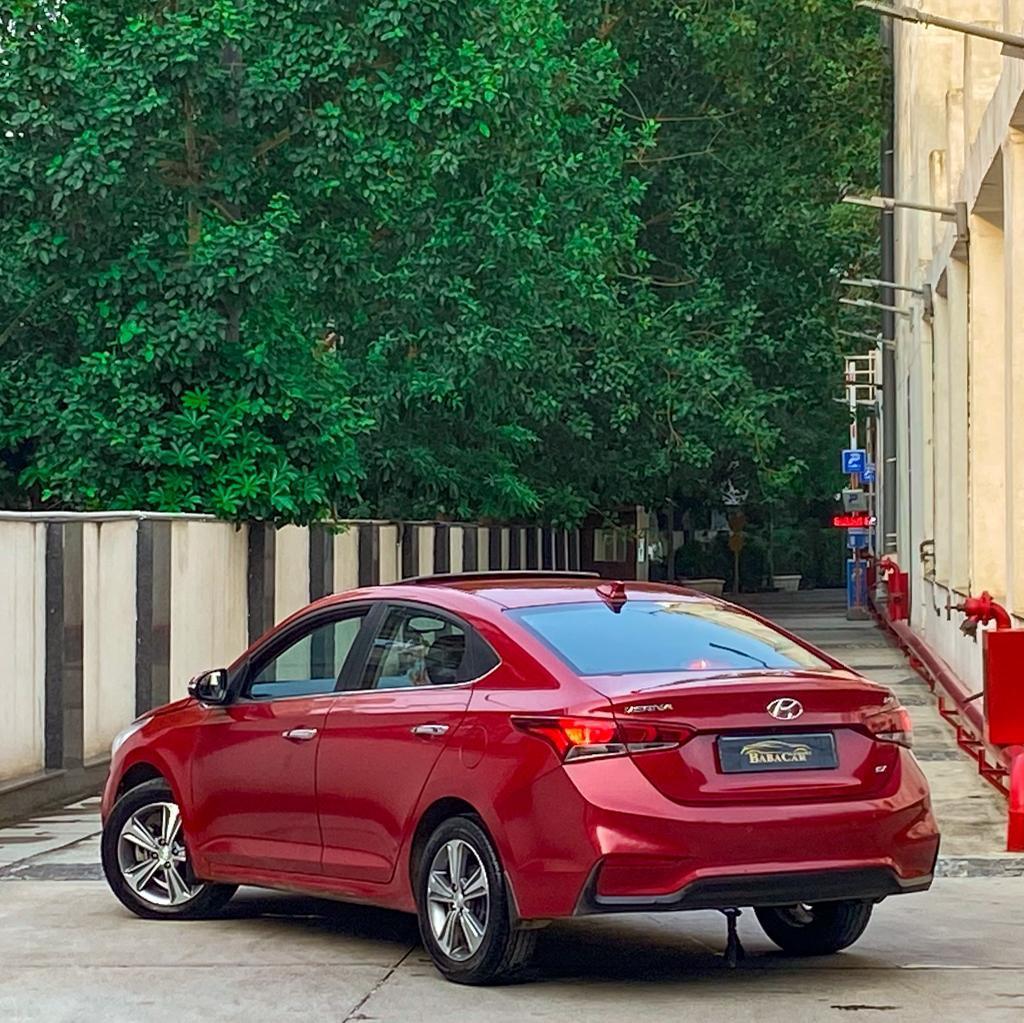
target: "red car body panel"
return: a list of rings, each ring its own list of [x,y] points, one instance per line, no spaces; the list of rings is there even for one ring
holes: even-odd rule
[[[318,696],[206,706],[189,698],[149,714],[115,753],[102,803],[106,819],[129,773],[150,770],[166,777],[179,804],[194,871],[204,879],[282,887],[414,911],[410,868],[417,828],[433,806],[471,806],[489,831],[509,880],[517,912],[522,919],[545,919],[621,908],[674,907],[677,894],[707,880],[817,875],[823,872],[886,871],[894,891],[928,887],[940,841],[923,775],[909,749],[872,738],[862,719],[892,695],[816,650],[831,671],[690,671],[676,682],[639,674],[582,677],[505,609],[600,600],[599,580],[507,577],[378,587],[325,598],[260,637],[228,670],[239,674],[281,630],[352,602],[416,603],[440,609],[472,627],[491,646],[500,663],[476,681],[460,685],[352,691]],[[626,708],[652,696],[673,708],[651,716],[687,730],[680,748],[563,763],[551,745],[517,727],[513,719],[540,716],[626,720]],[[722,733],[800,733],[826,729],[834,734],[841,769],[724,775],[715,758],[715,737]],[[630,583],[627,599],[725,603],[664,585]],[[805,711],[797,726],[767,719],[764,704],[779,694],[800,699]],[[282,734],[294,728],[317,728],[317,741],[294,744]],[[411,729],[423,723],[448,727],[442,735],[415,735]]]

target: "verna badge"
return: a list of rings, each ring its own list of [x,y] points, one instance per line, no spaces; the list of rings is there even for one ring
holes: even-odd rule
[[[770,702],[767,706],[766,710],[773,717],[777,719],[786,721],[795,719],[799,717],[803,714],[804,709],[802,705],[798,700],[791,698],[779,698]]]
[[[624,712],[628,714],[632,714],[654,712],[663,712],[673,710],[673,704],[669,703],[661,703],[659,704],[629,705],[624,708]]]

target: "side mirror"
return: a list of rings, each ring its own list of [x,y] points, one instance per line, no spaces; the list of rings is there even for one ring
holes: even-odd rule
[[[226,669],[220,668],[206,671],[194,676],[188,684],[189,695],[205,704],[221,705],[227,703],[229,699],[228,675]]]

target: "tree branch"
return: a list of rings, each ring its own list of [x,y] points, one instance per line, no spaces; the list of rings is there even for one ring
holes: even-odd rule
[[[31,313],[46,297],[60,289],[60,282],[56,282],[35,295],[26,304],[15,316],[0,335],[0,347],[3,347],[13,334],[19,322]]]

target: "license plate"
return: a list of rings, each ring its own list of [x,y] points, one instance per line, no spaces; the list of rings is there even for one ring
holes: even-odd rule
[[[724,773],[836,769],[838,762],[833,733],[730,737],[720,737],[717,744],[721,768]]]

